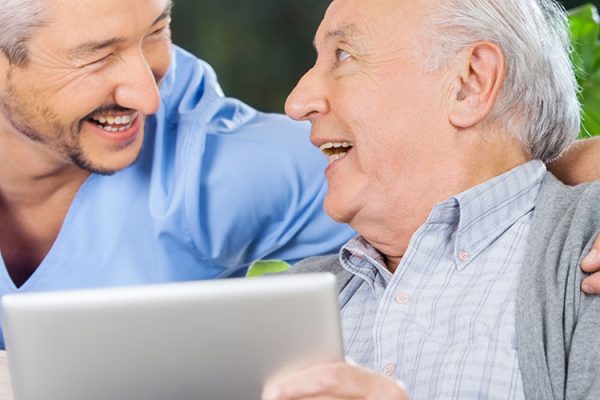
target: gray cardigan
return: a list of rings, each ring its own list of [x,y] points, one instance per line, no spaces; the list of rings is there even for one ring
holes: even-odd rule
[[[600,297],[587,296],[580,291],[580,285],[584,275],[579,267],[581,258],[588,252],[595,238],[600,232],[600,182],[574,187],[565,186],[548,173],[542,183],[534,211],[529,240],[529,246],[521,272],[516,302],[516,330],[518,354],[526,398],[543,400],[556,399],[600,399]],[[346,287],[353,276],[339,264],[337,255],[308,258],[296,265],[289,272],[297,273],[328,271],[337,275],[341,307],[345,304],[355,291]]]

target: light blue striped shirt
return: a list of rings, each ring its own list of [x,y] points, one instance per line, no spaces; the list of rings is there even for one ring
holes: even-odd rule
[[[340,251],[341,264],[355,276],[340,294],[342,300],[351,297],[341,311],[344,339],[347,356],[361,365],[403,381],[413,399],[523,399],[524,395],[517,355],[515,332],[515,298],[518,275],[523,262],[535,199],[546,170],[541,161],[531,161],[502,175],[450,198],[434,207],[426,223],[415,232],[396,272],[392,275],[386,268],[381,254],[360,237],[351,240]]]

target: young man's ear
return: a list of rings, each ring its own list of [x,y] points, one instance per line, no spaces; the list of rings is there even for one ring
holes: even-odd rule
[[[455,83],[456,87],[450,99],[449,116],[450,123],[458,128],[466,129],[476,125],[487,117],[495,104],[499,93],[504,83],[506,70],[504,54],[498,46],[487,42],[479,42],[464,50],[455,65]]]

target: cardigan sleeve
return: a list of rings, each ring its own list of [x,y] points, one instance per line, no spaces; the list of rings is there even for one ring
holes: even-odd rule
[[[581,295],[587,297],[582,302],[580,309],[579,317],[574,327],[567,364],[567,376],[565,392],[565,399],[569,400],[594,399],[600,399],[600,297],[595,296]]]

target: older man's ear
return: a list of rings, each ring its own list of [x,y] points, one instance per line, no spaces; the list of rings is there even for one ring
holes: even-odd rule
[[[505,65],[503,52],[496,45],[485,42],[480,42],[464,50],[457,58],[451,71],[454,75],[452,80],[455,82],[454,91],[451,95],[449,110],[449,122],[458,129],[468,129],[478,124],[488,116],[494,105],[505,80]]]

